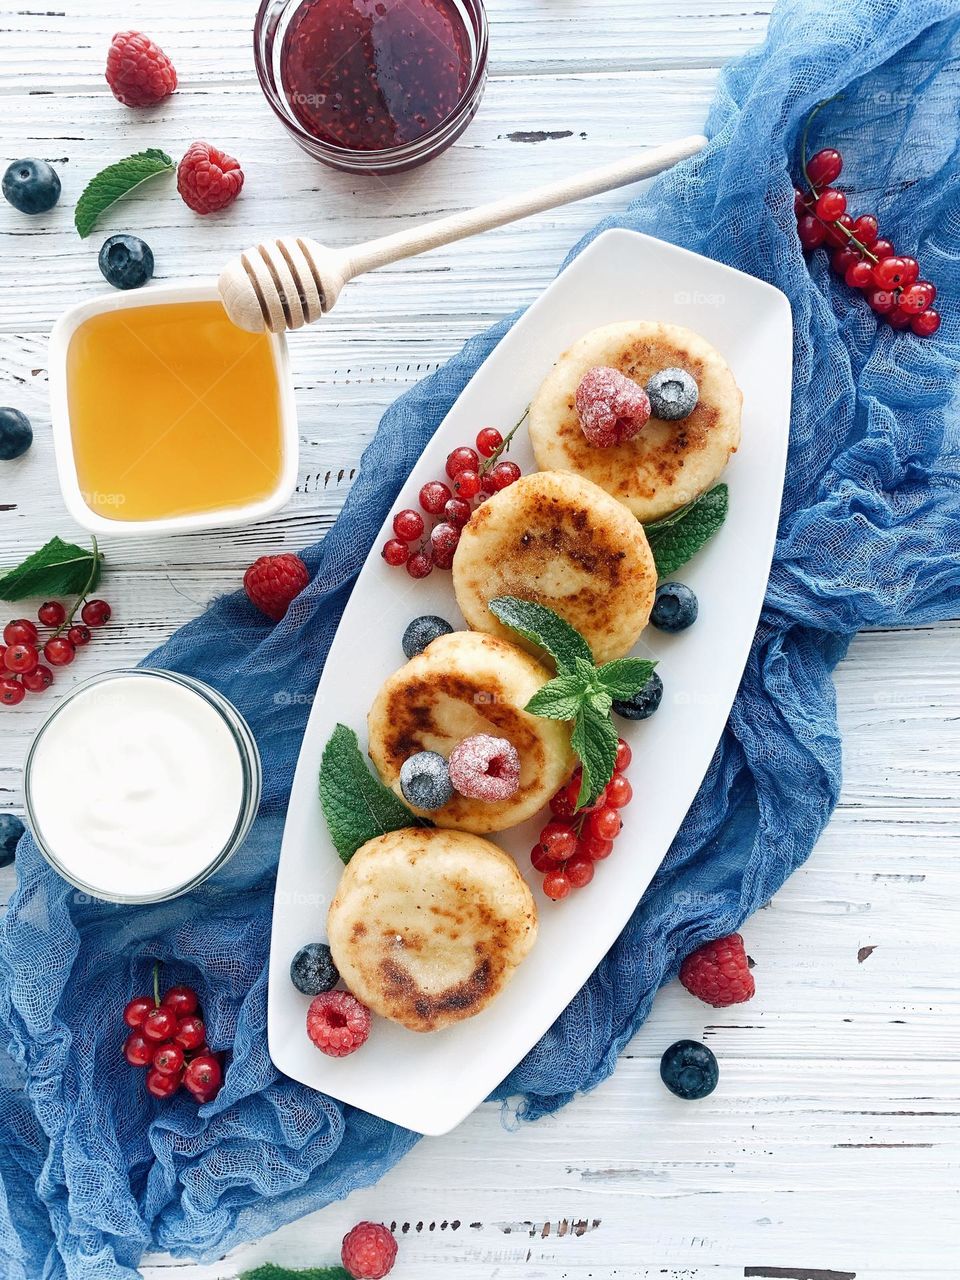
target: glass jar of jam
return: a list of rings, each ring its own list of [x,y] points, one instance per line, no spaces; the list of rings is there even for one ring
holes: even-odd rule
[[[302,147],[319,160],[347,172],[383,174],[410,169],[438,155],[458,137],[477,111],[485,83],[488,41],[487,22],[482,0],[262,0],[255,24],[255,53],[258,75],[269,104]]]

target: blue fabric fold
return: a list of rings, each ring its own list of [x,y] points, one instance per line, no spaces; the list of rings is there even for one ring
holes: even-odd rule
[[[522,1118],[536,1118],[603,1080],[688,949],[739,927],[808,856],[838,799],[841,758],[831,674],[855,632],[867,627],[924,624],[956,614],[960,591],[960,449],[953,405],[960,357],[960,214],[956,157],[960,130],[960,3],[943,0],[788,0],[775,9],[765,44],[724,71],[708,123],[708,150],[663,177],[622,214],[602,223],[655,234],[769,280],[789,295],[795,322],[794,401],[788,474],[774,563],[763,614],[737,699],[705,781],[663,865],[628,926],[587,985],[497,1092]],[[196,675],[220,688],[247,716],[264,755],[265,789],[261,813],[246,847],[214,880],[187,898],[152,908],[121,908],[83,900],[50,870],[27,837],[18,851],[19,880],[0,934],[0,1077],[0,1271],[11,1280],[118,1280],[131,1275],[148,1247],[207,1260],[376,1180],[414,1144],[417,1136],[302,1087],[276,1073],[265,1048],[266,984],[272,890],[284,814],[309,700],[334,633],[357,572],[410,467],[468,380],[513,322],[508,320],[469,342],[455,359],[391,406],[367,452],[342,514],[324,541],[304,552],[313,580],[280,625],[270,627],[239,594],[223,598],[150,657],[149,662]],[[804,262],[795,235],[791,190],[799,131],[815,101],[842,93],[818,118],[813,143],[839,146],[855,213],[873,211],[900,248],[919,258],[940,289],[944,322],[935,339],[925,341],[878,324],[862,299],[830,275],[823,252]],[[131,1082],[118,1057],[122,1004],[146,986],[156,957],[169,981],[193,982],[200,990],[214,1048],[232,1048],[232,1062],[219,1098],[200,1110],[186,1097],[159,1104]]]

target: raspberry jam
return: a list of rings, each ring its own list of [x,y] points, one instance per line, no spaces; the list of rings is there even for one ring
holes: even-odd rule
[[[294,15],[284,37],[280,56],[281,82],[292,112],[307,131],[323,142],[352,150],[379,151],[411,143],[437,127],[454,112],[466,88],[472,68],[471,43],[463,16],[454,0],[305,0]]]

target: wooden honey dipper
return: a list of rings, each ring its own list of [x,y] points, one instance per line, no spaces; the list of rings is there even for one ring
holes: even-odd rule
[[[585,172],[577,177],[535,188],[525,194],[497,201],[349,248],[333,250],[307,238],[287,237],[259,244],[228,263],[219,277],[219,293],[230,319],[240,328],[252,332],[293,330],[316,321],[333,308],[345,283],[365,272],[554,207],[617,188],[654,175],[701,151],[707,140],[702,135],[693,135],[649,150],[637,156]]]

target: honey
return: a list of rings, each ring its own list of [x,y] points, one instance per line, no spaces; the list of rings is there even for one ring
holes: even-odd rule
[[[88,318],[73,333],[67,355],[67,386],[71,439],[79,487],[87,507],[103,518],[125,522],[158,520],[241,507],[269,498],[277,490],[283,463],[283,432],[280,378],[269,335],[245,333],[231,324],[219,302],[173,302],[107,311]]]

